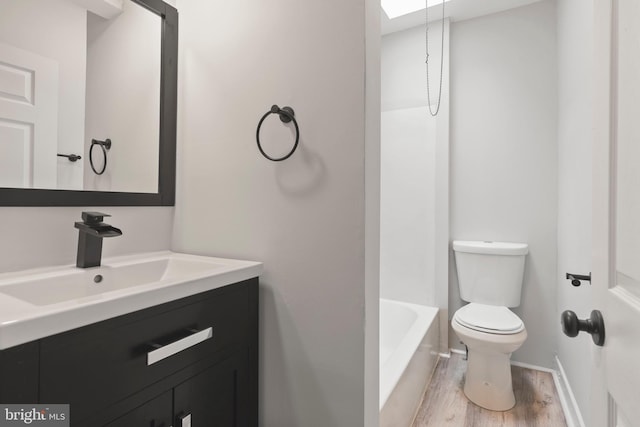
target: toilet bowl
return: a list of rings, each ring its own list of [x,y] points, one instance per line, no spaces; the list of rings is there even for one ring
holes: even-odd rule
[[[498,411],[505,411],[511,409],[516,403],[512,385],[511,369],[510,362],[511,354],[523,344],[527,337],[527,333],[523,323],[518,316],[506,307],[474,303],[470,303],[457,310],[453,317],[451,324],[458,337],[468,348],[468,361],[465,379],[464,392],[468,399],[477,405],[487,409]]]

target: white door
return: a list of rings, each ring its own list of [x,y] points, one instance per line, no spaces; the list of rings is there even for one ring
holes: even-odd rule
[[[636,0],[595,0],[595,44],[596,88],[595,109],[593,237],[594,241],[593,282],[594,307],[602,312],[605,326],[605,344],[601,349],[593,348],[592,427],[640,427],[640,25],[640,2]]]
[[[0,43],[0,187],[37,188],[56,188],[57,176],[57,147],[58,67],[57,62],[25,50]]]

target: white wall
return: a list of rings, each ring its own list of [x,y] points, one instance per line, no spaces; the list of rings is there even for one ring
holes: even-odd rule
[[[58,127],[58,134],[51,136],[50,143],[56,145],[59,154],[82,154],[82,142],[84,135],[85,71],[86,41],[86,10],[66,0],[0,0],[0,41],[57,61],[59,66]],[[82,189],[83,161],[71,162],[64,158],[51,158],[52,165],[57,165],[57,184],[53,182],[45,188],[59,188]]]
[[[179,173],[174,248],[189,252],[258,260],[266,263],[260,290],[260,417],[262,426],[360,426],[364,425],[365,267],[365,0],[293,1],[258,2],[245,0],[223,3],[197,0],[180,3]],[[297,153],[282,163],[271,162],[259,155],[255,140],[256,124],[272,104],[293,106],[300,126],[301,140]],[[274,154],[292,144],[292,133],[275,117],[270,117],[262,136],[267,150]]]
[[[426,52],[425,37],[425,25],[401,31],[382,36],[381,78],[381,108],[383,112],[398,109],[427,106],[426,77],[425,57]],[[434,104],[437,100],[440,69],[440,52],[442,28],[439,21],[430,23],[429,30],[430,66],[431,100]],[[449,89],[449,74],[448,70],[449,60],[449,21],[445,20],[445,47],[442,114],[433,119],[430,115],[429,120],[443,120],[448,113],[447,104]]]
[[[532,5],[492,15],[451,24],[451,240],[485,240],[527,242],[530,248],[526,266],[521,306],[513,310],[524,320],[528,333],[528,339],[512,358],[518,361],[548,367],[552,367],[556,335],[559,325],[555,306],[557,279],[556,269],[557,174],[557,94],[556,17],[555,1],[544,1]],[[449,292],[451,314],[461,306],[454,262],[451,254]],[[450,332],[450,342],[454,347],[459,340]]]
[[[435,306],[435,223],[434,219],[435,199],[435,165],[436,123],[426,106],[393,110],[382,112],[381,131],[381,178],[380,293],[380,297],[430,306]]]
[[[77,252],[78,232],[73,223],[81,220],[81,211],[98,211],[113,215],[105,221],[122,230],[123,236],[104,239],[103,252],[104,257],[140,252],[166,250],[170,249],[171,241],[171,233],[174,209],[166,207],[42,207],[35,208],[22,207],[0,207],[0,264],[0,272],[10,272],[39,267],[71,264],[75,265]]]
[[[558,319],[563,310],[573,310],[582,318],[587,318],[592,308],[590,283],[585,282],[578,288],[573,287],[565,277],[566,272],[588,274],[591,270],[591,248],[592,161],[593,67],[592,63],[593,35],[593,2],[578,0],[564,0],[557,3],[558,29],[558,182],[558,268],[556,281],[557,285],[557,311],[553,318]],[[558,326],[558,356],[574,394],[584,420],[588,422],[590,397],[592,340],[588,334],[581,334],[575,338],[566,337]]]
[[[93,14],[88,14],[87,55],[87,84],[86,121],[84,143],[84,155],[87,160],[84,175],[84,188],[89,190],[157,193],[158,187],[161,46],[162,32],[161,17],[130,1],[125,1],[123,13],[108,21]],[[102,175],[95,174],[89,164],[90,141],[94,139],[103,140],[112,139],[112,146],[108,153],[107,168]],[[93,149],[94,164],[99,171],[103,166],[103,153],[99,146]]]
[[[441,351],[448,349],[447,336],[448,275],[447,261],[449,234],[449,87],[449,22],[445,21],[444,61],[442,102],[439,113],[434,119],[427,110],[425,55],[425,25],[383,36],[382,43],[381,78],[381,98],[383,121],[382,131],[381,248],[381,297],[440,307]],[[432,109],[435,110],[440,72],[441,28],[439,22],[432,22],[429,29],[431,63],[430,74]]]

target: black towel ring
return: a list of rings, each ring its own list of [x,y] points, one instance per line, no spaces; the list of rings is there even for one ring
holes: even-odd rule
[[[294,153],[298,146],[300,134],[294,111],[291,107],[286,106],[281,109],[276,105],[273,105],[270,110],[260,119],[256,133],[256,139],[259,150],[264,157],[272,161],[282,161],[287,159]],[[260,136],[260,129],[265,119],[272,114],[277,114],[280,116],[280,120],[284,123],[288,123],[292,121],[295,127],[296,135],[294,146],[288,154],[279,158],[274,158],[265,153],[261,145]]]
[[[97,140],[92,138],[89,156],[90,165],[95,174],[101,175],[105,172],[107,165],[107,150],[110,150],[112,144],[110,139],[107,139],[104,141]],[[93,149],[96,145],[100,146],[102,150],[104,158],[104,163],[101,171],[97,171],[94,165],[93,161],[93,157],[92,153]]]

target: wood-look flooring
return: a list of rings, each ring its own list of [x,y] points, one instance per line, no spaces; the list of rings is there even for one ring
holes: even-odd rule
[[[461,355],[452,354],[451,358],[440,358],[435,369],[431,382],[425,393],[424,397],[412,427],[567,427],[556,388],[551,373],[512,366],[512,374],[516,404],[513,409],[503,412],[490,411],[477,406],[468,400],[463,393],[464,377],[466,362]]]

